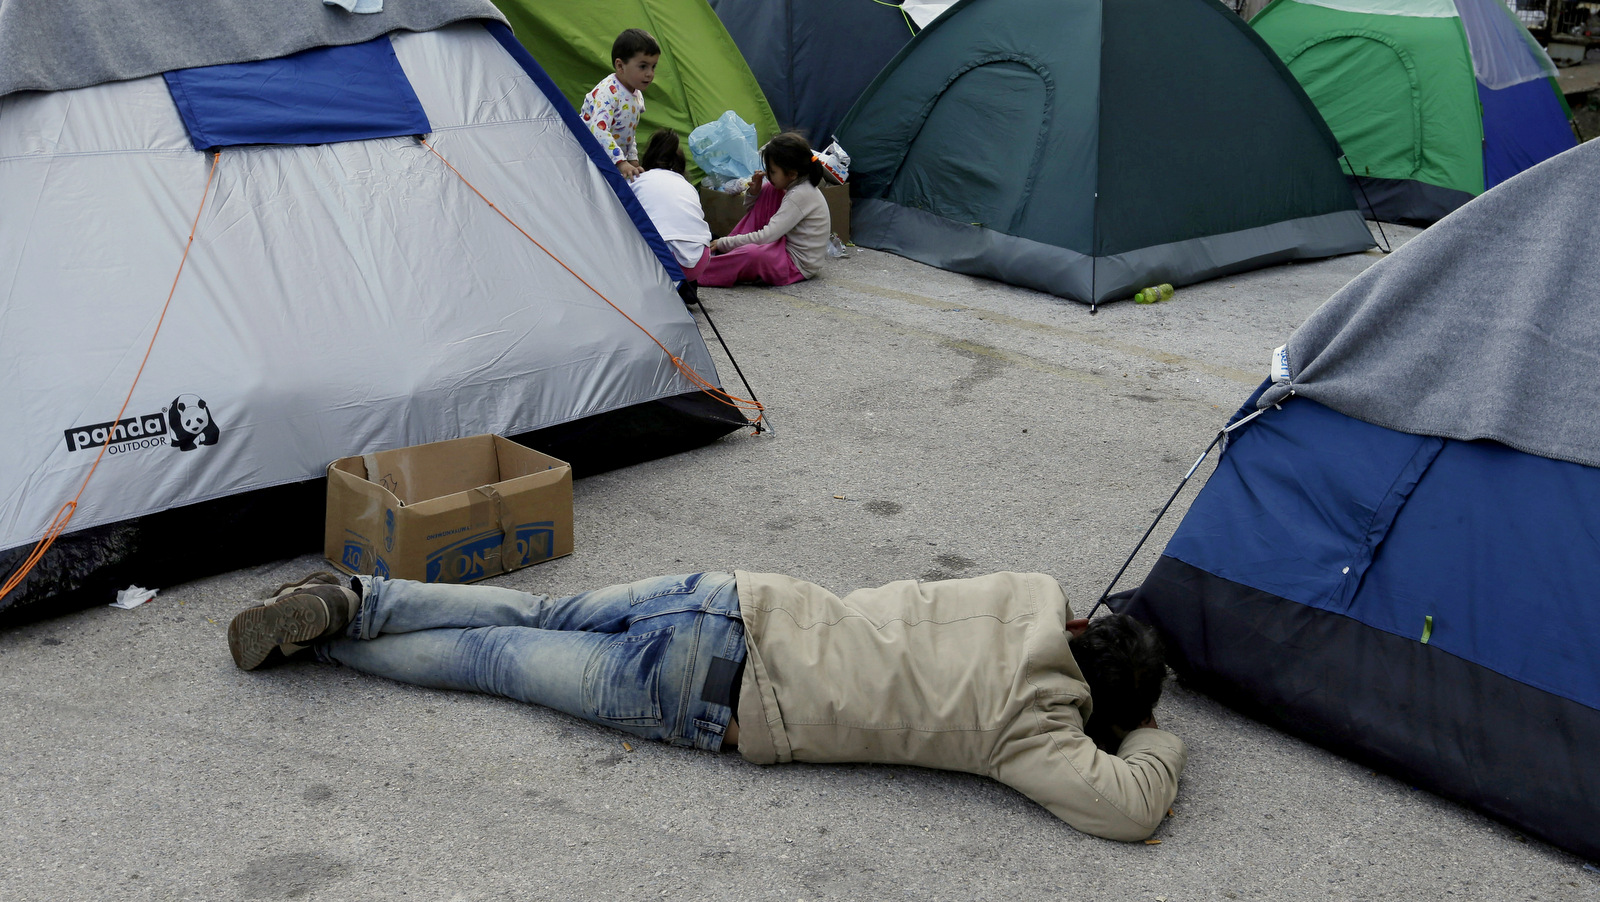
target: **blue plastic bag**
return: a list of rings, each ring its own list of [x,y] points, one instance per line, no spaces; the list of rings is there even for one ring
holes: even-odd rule
[[[757,148],[755,127],[741,119],[734,111],[728,110],[716,121],[696,127],[689,135],[688,144],[695,163],[716,181],[745,179],[764,168]]]

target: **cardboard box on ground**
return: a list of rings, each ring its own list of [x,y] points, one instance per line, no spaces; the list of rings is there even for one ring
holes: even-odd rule
[[[432,582],[462,583],[472,582],[573,552],[573,495],[570,465],[496,435],[481,435],[338,459],[329,465],[324,554],[344,572]]]
[[[699,186],[698,189],[705,217],[714,237],[723,237],[733,229],[746,212],[745,196],[741,194],[728,195]],[[832,230],[843,243],[850,244],[850,198],[848,185],[837,185],[823,184],[821,189],[829,210]]]

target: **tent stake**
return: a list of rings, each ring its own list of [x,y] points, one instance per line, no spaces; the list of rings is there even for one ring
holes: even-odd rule
[[[760,405],[759,401],[749,384],[741,369],[715,324],[702,300],[697,299],[696,303],[724,350],[745,387],[750,399]],[[757,433],[766,432],[771,433],[770,423],[763,423],[767,418],[763,416],[754,423]],[[764,406],[761,412],[766,413]]]
[[[1392,252],[1392,245],[1382,227],[1382,221],[1378,219],[1369,198],[1367,196],[1360,177],[1356,175],[1352,164],[1348,157],[1342,155],[1340,158],[1345,164],[1362,197],[1363,201],[1366,205],[1368,214],[1372,216],[1373,222],[1377,223],[1379,234],[1384,240],[1380,248],[1386,255]]]

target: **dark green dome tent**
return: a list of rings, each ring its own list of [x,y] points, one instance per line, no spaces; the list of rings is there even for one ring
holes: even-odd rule
[[[1095,305],[1161,282],[1184,284],[1285,261],[1360,251],[1374,244],[1338,165],[1338,144],[1305,94],[1275,54],[1239,17],[1213,0],[963,0],[917,35],[871,84],[840,127],[840,140],[852,156],[854,242],[951,270],[993,278]]]

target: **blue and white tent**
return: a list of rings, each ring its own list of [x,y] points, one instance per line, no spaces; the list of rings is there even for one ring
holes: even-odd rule
[[[1588,858],[1600,858],[1600,774],[1591,760],[1600,744],[1600,418],[1600,295],[1600,226],[1591,199],[1600,188],[1600,144],[1590,143],[1555,157],[1469,203],[1334,294],[1288,341],[1277,380],[1263,385],[1238,414],[1260,414],[1241,426],[1149,576],[1122,609],[1156,625],[1168,642],[1174,665],[1206,691],[1270,723],[1469,804]]]
[[[205,13],[146,0],[61,3],[4,0],[0,20],[0,414],[0,581],[30,550],[104,449],[106,453],[65,534],[30,578],[0,602],[0,620],[108,601],[111,586],[159,585],[319,548],[324,467],[338,457],[481,433],[513,434],[589,472],[694,447],[739,426],[744,417],[697,390],[662,347],[714,382],[716,370],[696,325],[671,285],[682,273],[617,172],[488,0],[387,1],[383,13],[357,16],[319,3],[212,2]],[[137,384],[120,425],[111,427],[137,375]],[[495,207],[544,246],[528,241]]]

